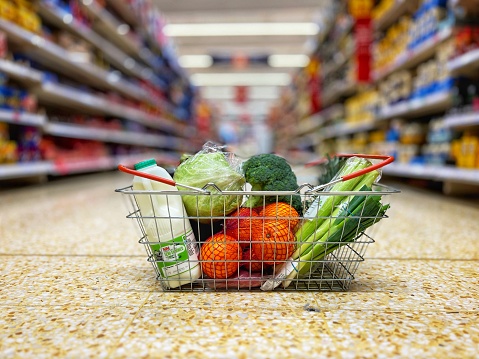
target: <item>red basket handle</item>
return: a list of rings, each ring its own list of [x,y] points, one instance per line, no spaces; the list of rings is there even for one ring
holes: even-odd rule
[[[383,161],[372,165],[366,168],[341,177],[337,180],[333,182],[335,183],[345,181],[355,178],[383,167],[393,162],[396,159],[392,156],[386,155],[378,155],[356,154],[337,154],[332,157],[342,157],[347,158],[356,157],[370,159],[378,159]],[[318,164],[320,164],[326,161],[326,159],[321,159],[316,161],[310,162],[305,166],[309,167]],[[330,183],[316,187],[316,188],[320,187],[321,188],[325,186],[334,183],[330,181]]]
[[[123,172],[137,176],[143,177],[152,180],[156,181],[172,186],[176,186],[176,182],[172,180],[165,178],[153,175],[143,172],[132,169],[120,164],[119,166],[118,164],[118,169]]]

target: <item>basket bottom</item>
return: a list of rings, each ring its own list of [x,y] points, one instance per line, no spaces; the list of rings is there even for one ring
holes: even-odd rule
[[[311,275],[306,278],[294,279],[286,289],[281,285],[273,290],[277,291],[347,291],[354,279],[354,275],[345,267],[340,263],[335,262],[331,263],[324,262]],[[261,291],[259,285],[256,281],[249,279],[245,279],[240,282],[237,280],[221,280],[206,278],[201,278],[193,283],[188,284],[175,288],[168,288],[166,279],[158,278],[163,290],[169,292],[193,292],[244,291],[252,292],[253,291]],[[269,278],[265,278],[260,282],[263,282]]]

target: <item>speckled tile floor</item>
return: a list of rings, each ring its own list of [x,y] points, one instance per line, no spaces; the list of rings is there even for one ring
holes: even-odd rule
[[[138,234],[131,222],[125,219],[126,208],[120,195],[112,191],[129,183],[127,175],[109,173],[72,178],[17,190],[0,192],[0,287],[0,358],[154,358],[479,358],[479,206],[473,202],[454,199],[398,185],[403,192],[391,199],[390,217],[378,226],[374,234],[376,242],[368,247],[366,258],[356,273],[356,279],[348,292],[196,293],[162,293],[142,247],[137,242]]]

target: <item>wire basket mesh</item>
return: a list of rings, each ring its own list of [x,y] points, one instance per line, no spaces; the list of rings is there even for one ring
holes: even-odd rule
[[[365,206],[352,212],[351,208],[354,198],[362,198],[365,205],[367,198],[381,198],[381,204],[388,206],[390,195],[399,191],[381,184],[375,184],[371,191],[355,192],[315,192],[311,185],[304,185],[295,192],[269,192],[221,191],[211,183],[200,191],[135,191],[131,186],[116,190],[126,197],[129,210],[127,217],[134,220],[140,231],[139,243],[145,247],[149,261],[155,270],[157,279],[164,290],[173,291],[259,291],[270,285],[268,290],[283,291],[345,291],[349,289],[359,265],[363,261],[368,245],[374,242],[370,235],[372,227],[363,230],[362,223],[375,223],[387,217],[383,212],[365,214]],[[199,201],[200,197],[204,196],[217,206],[221,202],[226,209],[226,200],[232,196],[248,197],[252,195],[263,197],[263,206],[245,212],[238,206],[233,214],[224,215],[186,214],[155,215],[143,216],[138,205],[138,200],[144,196],[153,203],[155,196],[161,196],[167,203],[175,198],[187,196]],[[166,259],[164,250],[159,242],[151,241],[152,231],[160,231],[158,223],[167,220],[173,226],[172,221],[182,221],[186,230],[190,225],[194,235],[183,239],[189,253],[199,253],[198,259],[191,259],[181,265],[187,266],[185,272],[191,276],[181,281],[171,279],[165,271],[165,263],[173,267],[178,264]],[[312,210],[323,200],[332,196],[344,199],[338,211],[339,202],[327,215],[319,216]],[[280,203],[292,206],[294,198],[300,197],[303,213],[264,212],[266,206],[279,208]],[[314,235],[307,238],[298,230],[302,224],[319,217],[324,226],[322,232],[315,237],[320,228],[314,227]],[[292,260],[291,256],[295,251],[308,246],[318,251],[319,255]],[[287,268],[298,273],[287,280],[280,275]],[[236,243],[230,248],[226,245],[233,236]],[[195,277],[191,274],[195,268],[200,268],[199,275]],[[216,253],[214,257],[206,257],[207,251]],[[335,223],[342,223],[342,231],[335,227]],[[150,222],[149,228],[145,227],[146,220]],[[313,244],[320,243],[316,248],[310,241],[313,237]],[[326,240],[321,243],[320,234]],[[287,235],[281,232],[287,229]],[[247,235],[239,236],[240,232]]]

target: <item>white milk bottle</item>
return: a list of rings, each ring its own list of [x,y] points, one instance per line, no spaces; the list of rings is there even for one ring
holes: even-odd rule
[[[166,195],[160,194],[136,194],[135,198],[138,205],[149,242],[157,242],[150,246],[156,260],[162,281],[168,288],[175,288],[193,282],[201,276],[201,269],[198,261],[199,249],[182,201],[182,196],[175,194]],[[160,191],[178,191],[177,187],[160,182],[144,178],[136,175],[133,180],[133,190]],[[172,180],[172,178],[164,168],[158,166],[153,158],[135,164],[135,170]]]

